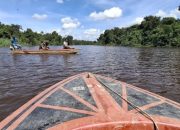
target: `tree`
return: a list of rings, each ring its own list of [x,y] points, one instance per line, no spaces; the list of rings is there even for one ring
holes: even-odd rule
[[[174,24],[176,21],[177,20],[173,17],[165,17],[167,18],[163,18],[161,22],[162,24],[169,25]]]
[[[21,43],[28,45],[37,45],[42,42],[42,41],[47,40],[49,41],[51,45],[58,45],[62,44],[62,36],[60,35],[55,31],[54,31],[51,33],[45,33],[41,31],[40,33],[36,32],[35,32],[31,29],[29,28],[24,31],[23,31],[21,26],[19,25],[12,24],[10,25],[6,25],[0,22],[0,38],[7,39],[7,38],[9,39],[13,36],[17,37],[20,43],[23,44]],[[72,41],[72,38],[71,39]]]
[[[65,36],[65,38],[69,45],[72,45],[73,43],[73,36],[68,35],[66,38]]]
[[[142,28],[144,31],[148,31],[153,29],[157,27],[160,23],[160,17],[152,16],[149,16],[147,17],[144,18],[144,21],[142,21],[141,25],[140,23],[141,30]]]
[[[58,35],[59,34],[55,31],[53,31],[51,35],[52,37],[51,36],[52,40],[51,38],[52,43],[55,43],[56,45],[61,43],[62,39],[62,37]]]
[[[26,39],[26,43],[31,45],[35,45],[35,36],[32,30],[28,28],[24,33]]]
[[[105,45],[108,44],[113,44],[125,46],[156,46],[154,47],[163,46],[179,46],[180,44],[180,19],[177,19],[170,17],[165,18],[161,19],[160,17],[152,16],[148,16],[144,18],[143,22],[139,25],[133,25],[129,27],[123,28],[116,28],[108,30],[105,30],[105,32],[99,36],[98,41],[100,43]]]

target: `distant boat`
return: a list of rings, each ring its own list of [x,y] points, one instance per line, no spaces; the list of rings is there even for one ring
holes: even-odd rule
[[[60,49],[58,50],[16,50],[12,51],[12,54],[74,54],[78,53],[78,49]]]
[[[90,73],[83,73],[68,78],[48,88],[25,104],[1,122],[0,123],[0,129],[6,130],[39,130],[43,129],[54,130],[180,130],[180,104],[155,94],[120,81],[115,80],[103,76],[97,75]]]

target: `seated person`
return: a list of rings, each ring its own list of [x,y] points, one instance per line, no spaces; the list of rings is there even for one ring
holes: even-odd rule
[[[65,41],[63,43],[63,49],[71,49],[68,45],[68,43],[69,42]]]
[[[48,41],[43,41],[45,42],[41,42],[41,44],[39,46],[39,50],[48,50],[49,49],[48,45],[49,45]]]
[[[20,49],[21,51],[22,47],[18,44],[17,38],[16,40],[16,37],[13,36],[11,42],[10,50],[11,49],[12,50],[16,50]]]

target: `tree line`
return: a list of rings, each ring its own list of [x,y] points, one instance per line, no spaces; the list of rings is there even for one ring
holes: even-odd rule
[[[113,45],[130,46],[137,46],[142,47],[140,46],[159,47],[165,47],[163,46],[170,47],[180,47],[180,19],[176,19],[172,17],[160,18],[161,17],[152,16],[148,16],[144,18],[144,20],[140,23],[142,24],[136,24],[129,27],[124,28],[120,28],[116,27],[112,29],[108,30],[107,30],[102,34],[100,36],[97,41],[98,41],[98,43],[105,45],[109,44]]]
[[[24,31],[20,25],[10,24],[12,25],[6,25],[0,22],[0,46],[6,46],[10,44],[10,40],[12,36],[16,36],[18,39],[20,44],[29,45],[37,45],[41,43],[42,41],[47,40],[49,41],[50,45],[62,45],[64,40],[66,39],[70,45],[112,45],[129,46],[142,47],[140,46],[153,47],[180,47],[180,19],[176,19],[172,17],[160,18],[161,17],[152,16],[148,16],[144,18],[144,19],[140,24],[136,24],[129,27],[121,28],[116,27],[112,29],[108,30],[104,30],[106,31],[98,37],[97,41],[73,40],[73,36],[68,35],[70,36],[63,37],[55,31],[51,33],[47,33],[41,32],[40,33],[36,32],[29,28],[25,30]]]
[[[32,29],[28,28],[24,31],[20,25],[10,24],[12,25],[7,25],[0,22],[0,44],[4,45],[5,46],[10,44],[10,39],[11,41],[12,36],[15,36],[18,40],[19,43],[25,45],[29,45],[33,46],[34,45],[38,45],[42,42],[45,41],[49,41],[49,44],[52,45],[62,45],[64,40],[67,40],[69,44],[73,44],[73,36],[67,35],[69,36],[63,37],[60,35],[55,31],[54,31],[51,33],[46,33],[42,32],[38,33],[39,32],[34,32]],[[3,42],[7,43],[5,45]]]

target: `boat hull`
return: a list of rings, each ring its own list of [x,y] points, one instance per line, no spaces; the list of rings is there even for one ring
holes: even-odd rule
[[[78,53],[78,50],[76,49],[62,49],[58,50],[18,50],[12,51],[12,54],[74,54]]]
[[[71,129],[80,130],[133,130],[180,130],[180,104],[155,94],[120,81],[98,75],[96,75],[89,73],[83,73],[68,78],[48,88],[39,94],[21,107],[5,119],[0,123],[0,129],[13,129],[17,130],[28,129],[38,129],[61,130],[73,130]]]

